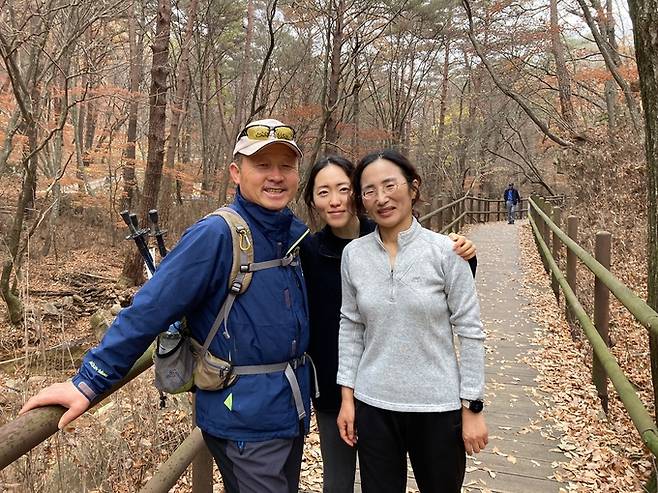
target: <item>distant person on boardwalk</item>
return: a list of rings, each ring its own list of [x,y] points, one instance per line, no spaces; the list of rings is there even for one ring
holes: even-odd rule
[[[358,164],[351,181],[358,212],[367,212],[377,225],[375,232],[354,240],[345,247],[342,258],[342,300],[339,340],[339,365],[337,381],[342,387],[342,401],[338,421],[340,435],[348,445],[357,445],[363,493],[405,493],[408,455],[421,493],[459,493],[464,479],[466,455],[482,451],[488,442],[488,432],[483,413],[484,383],[484,338],[474,280],[468,265],[456,255],[450,238],[422,227],[411,211],[420,197],[421,179],[413,165],[397,151],[386,150],[365,156]],[[459,358],[454,345],[454,335],[460,342]]]
[[[310,322],[310,343],[308,351],[313,359],[317,373],[320,395],[313,400],[319,432],[323,469],[323,493],[352,493],[354,489],[356,462],[356,448],[347,445],[341,438],[337,426],[338,413],[341,405],[341,387],[335,382],[338,366],[338,341],[341,299],[341,286],[340,267],[342,251],[354,239],[367,235],[375,229],[375,224],[364,216],[356,214],[351,183],[354,166],[349,160],[336,156],[328,156],[317,161],[311,168],[303,195],[312,223],[319,219],[325,226],[302,243],[301,257],[308,294]],[[472,242],[459,235],[452,234],[453,248],[456,253],[469,261],[473,270],[476,264],[475,249]]]
[[[514,224],[515,220],[516,210],[517,206],[521,199],[518,190],[514,187],[514,183],[509,183],[508,188],[504,192],[503,201],[504,199],[507,209],[507,214],[508,224]]]
[[[299,183],[299,165],[303,155],[295,142],[293,128],[273,118],[249,123],[237,137],[229,172],[238,189],[230,208],[245,219],[253,238],[254,263],[284,258],[293,261],[255,272],[248,290],[236,297],[226,325],[222,323],[209,348],[211,354],[251,373],[241,373],[237,381],[217,390],[196,390],[196,418],[206,443],[218,466],[226,493],[298,493],[304,436],[309,430],[310,402],[310,364],[306,353],[309,337],[306,291],[296,248],[309,231],[286,206],[295,197]],[[69,408],[57,425],[61,428],[84,412],[95,398],[108,390],[123,377],[160,332],[185,315],[193,337],[198,341],[205,340],[229,291],[228,281],[234,256],[231,229],[222,217],[211,214],[189,228],[172,251],[166,256],[152,278],[137,293],[131,306],[121,311],[98,346],[87,353],[78,372],[71,380],[49,386],[26,403],[21,413],[40,406],[58,404]]]

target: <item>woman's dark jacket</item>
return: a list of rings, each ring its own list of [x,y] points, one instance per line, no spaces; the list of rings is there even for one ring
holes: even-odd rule
[[[340,386],[336,384],[336,376],[338,368],[338,341],[341,301],[341,279],[340,272],[341,256],[344,248],[352,240],[336,237],[329,227],[325,226],[322,230],[309,237],[302,243],[300,253],[307,288],[310,324],[310,341],[308,351],[315,365],[320,393],[320,398],[314,398],[315,409],[322,412],[338,412],[341,404],[341,393]],[[368,219],[360,218],[360,237],[374,231],[376,225]],[[468,261],[474,276],[478,259],[474,258]]]

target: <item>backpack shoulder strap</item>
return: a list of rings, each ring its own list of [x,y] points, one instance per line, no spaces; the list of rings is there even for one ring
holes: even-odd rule
[[[223,207],[205,216],[220,216],[227,222],[232,236],[233,258],[230,276],[228,282],[228,295],[223,303],[203,345],[204,352],[208,350],[210,343],[217,333],[222,322],[224,322],[223,336],[227,339],[231,339],[228,330],[228,317],[236,297],[246,291],[253,277],[253,272],[283,266],[295,265],[296,254],[293,250],[309,232],[308,230],[299,238],[283,258],[254,263],[253,238],[249,226],[237,211],[227,207]]]
[[[240,267],[252,264],[254,259],[253,238],[248,225],[238,212],[228,207],[222,207],[210,213],[205,217],[214,216],[220,216],[225,220],[229,227],[231,233],[233,256],[231,271],[228,281],[229,292],[236,291],[236,294],[242,294],[249,287],[253,274],[249,271]]]
[[[235,210],[224,206],[212,212],[205,217],[220,216],[225,220],[231,233],[232,243],[232,263],[231,270],[228,280],[228,293],[213,324],[203,345],[203,354],[207,351],[211,342],[217,333],[222,322],[224,322],[223,334],[227,339],[231,339],[228,330],[228,317],[235,298],[249,287],[253,274],[248,268],[241,268],[241,266],[248,266],[253,263],[254,254],[253,249],[253,240],[251,232],[247,223]]]

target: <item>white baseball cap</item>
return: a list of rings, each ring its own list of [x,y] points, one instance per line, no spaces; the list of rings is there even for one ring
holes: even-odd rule
[[[278,120],[274,119],[263,119],[248,123],[237,139],[233,152],[233,158],[238,154],[249,156],[254,154],[264,148],[275,143],[280,143],[286,145],[296,153],[299,159],[302,159],[303,154],[295,141],[291,139],[276,138],[275,128],[279,127],[287,127],[293,130],[290,126],[285,124]],[[244,130],[256,126],[262,126],[267,127],[271,130],[267,133],[267,138],[257,139],[250,139]]]

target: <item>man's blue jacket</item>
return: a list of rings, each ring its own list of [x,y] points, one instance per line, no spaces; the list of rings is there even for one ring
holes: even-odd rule
[[[519,192],[514,188],[508,188],[504,191],[504,195],[503,200],[508,201],[512,201],[513,205],[517,205],[518,201],[519,203],[520,197]]]
[[[227,294],[233,256],[230,230],[223,218],[211,216],[199,221],[188,229],[175,247],[164,259],[153,277],[138,291],[131,306],[121,311],[99,345],[87,353],[73,383],[89,397],[102,393],[123,377],[156,336],[176,320],[186,315],[193,337],[203,343]],[[211,353],[226,359],[230,353],[234,365],[253,365],[281,363],[303,355],[309,343],[308,313],[305,286],[300,264],[255,272],[248,290],[237,297],[229,317],[230,340],[222,336],[223,324],[210,346]],[[210,435],[237,441],[257,441],[298,436],[300,432],[299,420],[290,385],[283,372],[242,376],[235,384],[221,391],[196,391],[196,415],[198,426]],[[254,243],[254,262],[260,262],[280,258],[308,229],[287,208],[279,212],[269,211],[244,199],[238,192],[231,206],[244,218],[250,227]],[[310,391],[309,369],[306,364],[295,371],[306,410],[304,429],[308,430]]]

